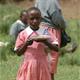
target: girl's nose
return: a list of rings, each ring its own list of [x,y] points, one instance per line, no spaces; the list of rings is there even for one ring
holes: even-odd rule
[[[37,22],[37,19],[34,19],[34,22]]]

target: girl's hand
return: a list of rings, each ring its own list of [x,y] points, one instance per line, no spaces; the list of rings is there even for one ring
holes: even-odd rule
[[[32,45],[33,41],[32,39],[28,39],[27,42],[28,45]]]
[[[42,43],[46,42],[46,39],[40,39],[42,40],[39,39],[34,40],[37,42],[44,42]]]
[[[39,42],[44,42],[50,38],[49,36],[45,35],[38,35],[40,36],[36,36],[32,37],[33,40]]]

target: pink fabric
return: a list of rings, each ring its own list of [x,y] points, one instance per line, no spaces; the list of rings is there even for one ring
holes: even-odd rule
[[[58,64],[58,59],[59,59],[59,52],[53,51],[50,54],[51,54],[51,57],[52,58],[50,62],[50,65],[51,65],[51,73],[56,73],[57,72],[57,64]],[[58,45],[60,47],[60,42],[61,42],[61,31],[59,29],[49,29],[49,32],[51,32],[52,33],[52,37],[54,41],[57,40],[58,41]],[[55,37],[54,37],[55,36]],[[56,38],[55,37],[56,37]]]
[[[46,54],[44,50],[45,46],[44,44],[40,42],[36,42],[34,41],[32,45],[28,46],[24,54],[24,58],[23,62],[20,67],[18,71],[16,80],[51,80],[50,71],[48,65],[47,59],[46,58]],[[16,43],[15,47],[18,48],[22,45],[23,45],[23,44],[26,40],[27,42],[28,36],[25,30],[21,32],[18,37],[16,41]],[[30,37],[34,35],[37,35],[35,32],[34,33],[30,35]]]
[[[48,24],[42,23],[41,22],[40,27],[44,27],[48,28],[48,32],[49,32],[53,40],[53,42],[57,41],[58,43],[59,48],[60,47],[61,39],[61,33],[60,29],[51,28],[51,26],[46,25]],[[59,52],[53,51],[51,53],[50,52],[48,56],[52,56],[50,58],[52,59],[49,59],[50,61],[49,60],[50,70],[51,73],[56,73],[57,71],[57,67],[59,55]]]

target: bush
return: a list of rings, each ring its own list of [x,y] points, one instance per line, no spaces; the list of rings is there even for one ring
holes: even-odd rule
[[[71,36],[72,42],[76,42],[78,45],[78,46],[77,50],[73,53],[65,53],[64,49],[63,48],[63,53],[60,58],[60,64],[63,65],[61,64],[65,65],[69,64],[70,65],[79,65],[80,67],[80,57],[79,59],[80,55],[79,52],[80,54],[80,49],[79,51],[80,47],[80,34],[79,36],[80,32],[80,27],[79,20],[69,20],[68,23],[69,25],[66,30],[69,35]]]
[[[9,28],[14,21],[16,20],[17,16],[16,16],[12,15],[14,16],[9,16],[4,20],[1,22],[0,23],[0,33],[3,33],[8,34],[9,30]],[[1,28],[1,26],[2,26],[2,27]]]
[[[9,5],[11,4],[7,5],[3,5],[5,6],[1,5],[0,6],[0,16],[1,14],[0,19],[1,19],[0,22],[0,33],[3,33],[8,34],[9,30],[10,27],[13,22],[17,19],[18,19],[18,16],[20,12],[20,8],[19,8],[14,5]],[[6,9],[5,10],[5,8],[6,8]]]
[[[0,47],[0,60],[5,60],[6,62],[8,56],[9,57],[10,55],[14,55],[13,48],[14,48],[14,44],[13,43],[14,39],[7,35],[3,34],[1,35],[0,36],[1,39],[0,40],[1,41],[5,43],[7,42],[8,43],[7,46],[4,46]]]

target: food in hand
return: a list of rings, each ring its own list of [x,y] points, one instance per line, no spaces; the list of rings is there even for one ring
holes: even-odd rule
[[[35,36],[30,39],[37,40],[46,40],[50,38],[50,36],[46,35],[38,35],[40,36]]]

